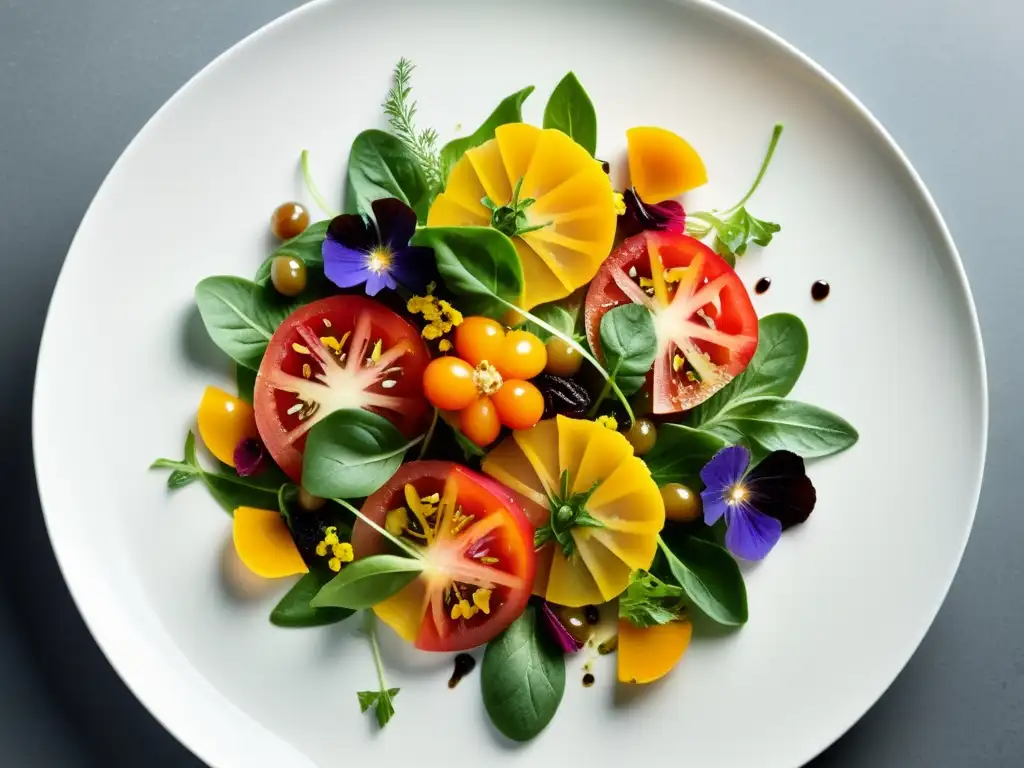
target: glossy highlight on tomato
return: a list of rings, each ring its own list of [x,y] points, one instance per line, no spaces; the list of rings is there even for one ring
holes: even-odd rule
[[[625,240],[604,264],[588,288],[585,310],[585,328],[592,349],[600,350],[600,321],[608,309],[631,302],[644,305],[653,313],[659,351],[646,386],[650,388],[653,414],[667,414],[687,410],[707,400],[745,369],[757,348],[758,319],[746,289],[738,275],[719,255],[698,240],[682,234],[663,232],[645,232]]]
[[[421,650],[446,652],[470,649],[490,641],[521,614],[532,590],[535,568],[532,527],[507,487],[452,462],[417,461],[403,464],[396,474],[363,504],[363,515],[422,550],[428,563],[423,575],[374,609],[378,616],[401,636]],[[380,534],[360,519],[353,530],[352,545],[357,558],[383,553],[394,547]]]
[[[386,417],[410,439],[426,429],[431,413],[422,388],[423,373],[429,361],[429,353],[417,329],[397,314],[376,301],[362,296],[342,295],[320,300],[299,308],[282,323],[272,337],[258,373],[254,394],[255,416],[259,434],[276,463],[297,483],[301,480],[303,450],[309,429],[329,414],[342,409],[365,409]]]

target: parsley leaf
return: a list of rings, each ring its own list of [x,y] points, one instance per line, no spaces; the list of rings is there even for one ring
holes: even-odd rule
[[[642,628],[666,624],[679,618],[684,611],[683,591],[680,587],[666,583],[646,571],[638,570],[631,574],[629,585],[619,599],[619,616],[628,620],[636,626]]]
[[[382,660],[376,630],[376,617],[372,610],[368,610],[365,616],[365,631],[369,638],[373,655],[380,687],[380,691],[363,691],[357,692],[357,696],[361,710],[364,714],[371,706],[375,707],[376,718],[380,728],[384,727],[395,714],[393,699],[399,692],[399,688],[387,688],[385,680]]]

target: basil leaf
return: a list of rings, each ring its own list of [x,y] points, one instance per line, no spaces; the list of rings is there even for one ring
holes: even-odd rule
[[[237,363],[254,370],[258,369],[268,343],[276,329],[295,307],[294,303],[277,294],[272,287],[259,285],[241,278],[226,276],[204,278],[196,287],[195,295],[198,308],[210,337],[216,345]]]
[[[703,429],[731,443],[743,442],[760,455],[778,450],[788,450],[806,459],[822,457],[843,451],[857,442],[858,434],[854,427],[837,415],[813,405],[777,397],[762,397],[749,400],[730,408]]]
[[[241,365],[236,365],[236,384],[239,398],[251,405],[253,402],[257,371]]]
[[[594,107],[587,93],[573,72],[569,72],[555,88],[545,108],[543,123],[543,128],[552,128],[560,130],[582,146],[593,156],[596,152],[597,138],[597,119]]]
[[[628,396],[638,391],[642,386],[654,362],[657,351],[657,339],[652,316],[644,306],[637,304],[626,304],[612,309],[605,313],[600,322],[600,340],[606,367],[624,394]]]
[[[441,164],[446,180],[454,164],[460,159],[467,150],[478,146],[493,138],[497,127],[504,124],[522,122],[522,106],[525,101],[534,90],[534,86],[529,86],[505,98],[477,130],[469,136],[455,139],[444,146],[441,151]]]
[[[323,261],[322,250],[330,220],[322,220],[312,224],[296,237],[284,242],[261,264],[254,278],[255,282],[264,284],[270,280],[270,269],[272,261],[279,256],[286,256],[300,259],[306,264],[307,268],[322,268]]]
[[[726,549],[714,543],[677,530],[665,529],[658,541],[670,574],[684,591],[693,605],[715,622],[723,625],[734,626],[743,624],[749,619],[745,585],[738,564]]]
[[[317,594],[335,575],[328,569],[319,567],[312,569],[301,577],[297,583],[284,596],[270,614],[270,622],[279,627],[298,628],[324,626],[339,622],[354,614],[355,610],[344,608],[315,608],[309,603]]]
[[[538,624],[535,606],[529,605],[522,615],[487,645],[481,668],[481,682],[484,705],[495,727],[507,737],[516,741],[526,741],[538,735],[553,718],[562,699],[565,686],[565,666],[562,652],[543,631]]]
[[[759,322],[758,345],[754,356],[747,367],[735,380],[714,396],[691,412],[691,425],[700,426],[720,418],[725,411],[750,399],[765,396],[785,397],[793,389],[806,363],[809,345],[807,330],[802,321],[793,314],[779,313],[762,317]]]
[[[402,462],[406,450],[420,440],[409,442],[392,423],[380,415],[361,409],[343,409],[329,415],[310,429],[304,453],[302,481],[307,491],[314,495],[326,498],[355,498],[367,496],[379,489],[394,473]]]
[[[425,568],[423,560],[388,554],[382,554],[363,558],[346,565],[341,572],[323,587],[309,603],[314,608],[345,608],[353,610],[369,609],[397,593],[421,574]]]
[[[715,454],[728,444],[716,435],[680,425],[668,423],[659,426],[656,445],[644,458],[653,480],[660,486],[670,483],[681,483],[688,486],[696,492],[703,487],[699,472]]]
[[[485,315],[496,319],[504,317],[508,310],[506,303],[515,304],[520,300],[523,286],[522,268],[513,243],[504,234],[488,227],[427,227],[417,231],[412,240],[413,244],[433,248],[438,268],[447,288],[460,296],[460,307],[465,315]]]
[[[385,198],[397,198],[414,209],[421,221],[425,220],[426,208],[429,204],[430,192],[420,166],[416,159],[399,139],[383,131],[372,129],[360,133],[354,141],[350,150],[345,208],[345,212],[372,216],[371,202]]]

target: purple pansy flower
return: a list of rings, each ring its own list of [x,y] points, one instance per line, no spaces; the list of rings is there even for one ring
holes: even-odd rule
[[[336,216],[329,225],[322,249],[325,276],[338,287],[349,288],[364,284],[366,295],[374,296],[384,288],[395,289],[398,284],[415,292],[423,290],[430,279],[434,261],[432,249],[409,245],[417,224],[416,214],[408,205],[395,198],[376,200],[371,205],[373,220],[352,213]]]
[[[719,451],[700,472],[705,487],[702,496],[705,523],[710,526],[724,516],[727,527],[725,545],[734,555],[747,560],[762,560],[779,540],[783,529],[805,521],[813,509],[816,501],[816,491],[805,473],[803,459],[790,451],[777,451],[770,454],[754,468],[750,469],[750,451],[742,446],[730,446]]]
[[[237,474],[242,477],[252,476],[262,471],[266,462],[266,450],[261,439],[248,437],[242,439],[234,450],[233,458]]]
[[[618,217],[618,234],[622,237],[628,237],[646,230],[661,231],[678,234],[685,234],[686,215],[682,205],[678,201],[670,200],[655,204],[649,204],[641,200],[634,187],[623,191],[623,200],[627,211]]]

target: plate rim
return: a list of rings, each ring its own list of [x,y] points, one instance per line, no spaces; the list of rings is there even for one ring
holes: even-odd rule
[[[222,62],[279,27],[329,4],[348,4],[355,0],[311,0],[277,17],[232,44],[185,81],[140,127],[104,176],[76,228],[49,301],[40,342],[33,385],[32,420],[32,456],[41,511],[56,562],[73,601],[92,638],[123,683],[146,710],[174,738],[201,761],[213,765],[212,757],[220,752],[208,739],[201,739],[192,721],[172,713],[165,700],[154,697],[152,687],[114,652],[112,639],[100,620],[103,612],[68,556],[69,549],[48,511],[40,470],[42,446],[46,441],[40,426],[41,401],[36,397],[43,385],[44,360],[53,354],[52,310],[59,295],[66,291],[66,263],[75,250],[84,224],[115,173],[136,151],[142,137],[190,90],[208,76]],[[882,123],[861,100],[823,66],[780,35],[737,10],[725,6],[714,0],[670,0],[673,4],[695,8],[722,23],[762,39],[791,56],[817,76],[865,120],[908,177],[944,247],[951,254],[957,286],[966,299],[971,332],[978,354],[975,363],[980,382],[981,448],[967,523],[955,557],[950,563],[936,604],[928,610],[928,622],[910,645],[892,677],[849,723],[838,731],[810,741],[815,744],[798,765],[806,765],[845,735],[882,698],[916,653],[945,602],[955,576],[958,571],[976,519],[987,458],[990,418],[990,400],[986,359],[977,308],[960,253],[935,200],[914,165]],[[230,700],[216,690],[224,705],[244,715]],[[289,748],[301,755],[299,748],[289,744]]]

